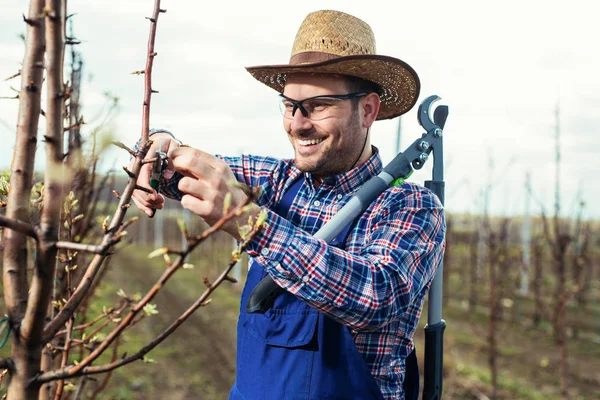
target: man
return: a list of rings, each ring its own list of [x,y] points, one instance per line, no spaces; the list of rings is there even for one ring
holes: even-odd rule
[[[236,380],[229,399],[404,399],[405,361],[414,349],[412,340],[426,294],[443,254],[445,226],[442,206],[433,193],[422,187],[409,183],[387,189],[351,226],[346,236],[335,246],[311,236],[340,209],[360,186],[381,171],[382,165],[378,150],[370,144],[370,129],[375,120],[393,118],[410,110],[417,100],[420,82],[414,70],[401,60],[375,54],[375,41],[369,26],[355,17],[335,11],[318,11],[308,15],[300,27],[293,46],[290,64],[247,68],[249,72],[261,82],[280,92],[284,127],[295,152],[293,161],[254,156],[215,157],[196,149],[182,146],[166,131],[153,132],[151,155],[158,147],[168,152],[170,161],[163,193],[180,200],[183,206],[213,225],[222,216],[225,194],[231,192],[231,208],[247,198],[243,191],[228,184],[235,179],[251,187],[261,187],[261,195],[245,214],[222,228],[239,240],[236,223],[243,224],[262,209],[267,209],[266,226],[251,242],[247,250],[252,262],[242,296],[238,331]],[[285,290],[266,313],[247,313],[245,305],[252,290],[266,274]],[[140,209],[151,215],[153,208],[162,208],[164,199],[160,195],[136,191],[133,199]],[[148,184],[147,168],[140,176],[140,184]]]

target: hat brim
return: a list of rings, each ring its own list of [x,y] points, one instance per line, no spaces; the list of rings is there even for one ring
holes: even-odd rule
[[[352,55],[315,63],[254,66],[245,68],[257,80],[279,92],[283,92],[287,75],[295,73],[326,73],[352,76],[376,83],[381,87],[381,104],[377,120],[394,118],[407,112],[416,104],[420,90],[420,81],[414,69],[403,61],[392,57],[377,55]]]

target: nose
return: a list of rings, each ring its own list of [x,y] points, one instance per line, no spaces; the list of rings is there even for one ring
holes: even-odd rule
[[[286,121],[290,121],[290,133],[293,132],[306,131],[312,129],[312,121],[308,118],[304,116],[300,109],[297,109],[292,118]]]

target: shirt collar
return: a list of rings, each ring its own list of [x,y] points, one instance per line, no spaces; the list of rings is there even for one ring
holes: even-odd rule
[[[374,176],[378,175],[383,169],[382,161],[378,149],[374,146],[372,146],[373,152],[372,156],[367,161],[351,170],[341,174],[330,176],[324,179],[321,185],[321,187],[343,194],[350,194],[354,192],[365,183]],[[305,177],[311,188],[314,190],[312,174],[306,172]]]

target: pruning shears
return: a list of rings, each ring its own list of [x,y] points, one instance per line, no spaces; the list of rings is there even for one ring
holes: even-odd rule
[[[163,179],[163,175],[168,165],[167,154],[159,150],[157,150],[155,154],[155,158],[152,164],[151,172],[149,185],[158,192]],[[154,208],[151,217],[153,217],[156,210]]]

